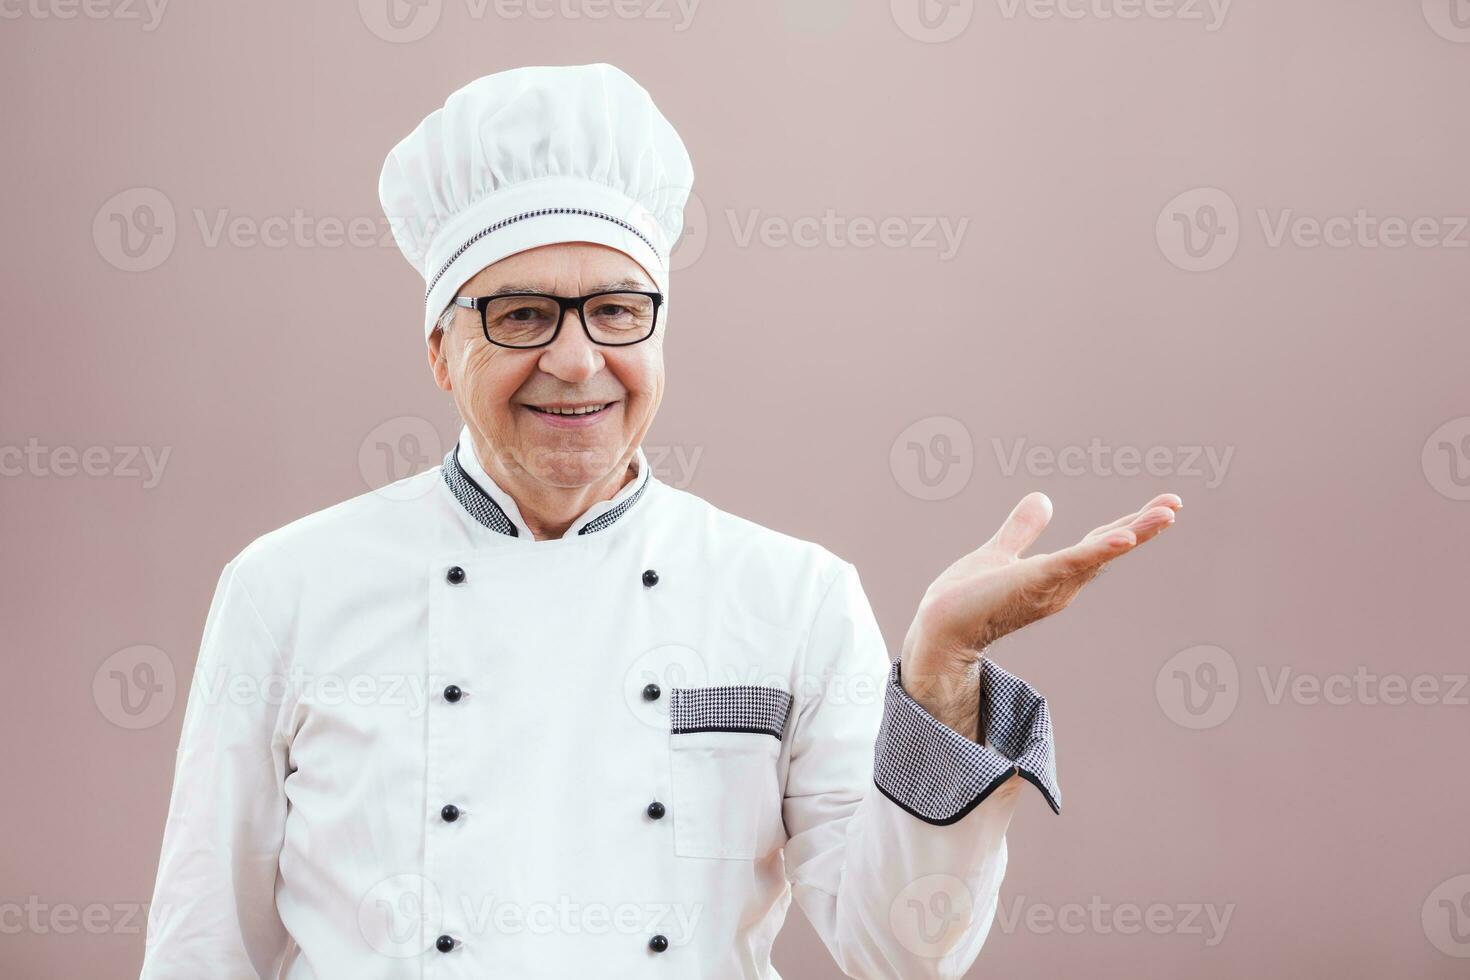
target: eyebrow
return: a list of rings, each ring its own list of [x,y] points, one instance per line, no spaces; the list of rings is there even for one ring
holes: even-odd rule
[[[649,291],[653,288],[646,283],[635,279],[628,278],[599,284],[591,288],[588,294],[622,290]],[[541,283],[518,282],[506,284],[485,295],[497,296],[515,293],[541,293],[545,294],[551,292]]]

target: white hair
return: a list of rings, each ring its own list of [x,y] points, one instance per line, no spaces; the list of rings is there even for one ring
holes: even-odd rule
[[[440,315],[436,323],[432,332],[437,332],[446,337],[452,324],[457,307],[451,301]]]

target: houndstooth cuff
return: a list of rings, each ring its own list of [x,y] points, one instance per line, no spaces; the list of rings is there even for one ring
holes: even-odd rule
[[[874,781],[881,792],[901,808],[929,824],[947,825],[961,820],[1012,775],[1017,773],[1037,786],[1054,812],[1060,813],[1060,794],[1056,773],[1053,734],[1047,702],[1031,686],[988,659],[984,659],[982,691],[988,691],[988,705],[982,705],[982,717],[987,717],[986,742],[983,746],[934,719],[900,684],[900,661],[893,662],[888,675],[883,720],[875,747]]]

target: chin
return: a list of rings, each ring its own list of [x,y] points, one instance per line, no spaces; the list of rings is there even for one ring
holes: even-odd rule
[[[588,485],[606,477],[618,464],[621,454],[616,448],[596,447],[570,449],[565,447],[548,447],[532,453],[528,468],[543,483],[563,488],[574,488]]]

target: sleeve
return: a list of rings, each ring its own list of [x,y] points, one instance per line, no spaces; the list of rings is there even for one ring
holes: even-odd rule
[[[140,980],[252,980],[276,977],[289,941],[276,909],[275,891],[287,806],[284,788],[289,744],[279,725],[287,700],[281,656],[240,578],[239,557],[224,569],[210,608],[183,721],[156,882],[149,913],[148,940]]]
[[[1024,779],[1036,785],[1054,811],[1061,812],[1051,728],[1046,702],[1024,682],[986,660],[982,672],[987,742],[983,745],[935,720],[899,685],[900,663],[890,663],[881,633],[852,564],[845,562],[816,612],[802,670],[810,685],[795,721],[783,811],[787,828],[786,871],[794,895],[843,973],[859,980],[960,978],[976,959],[993,920],[1007,860],[1006,835]]]

